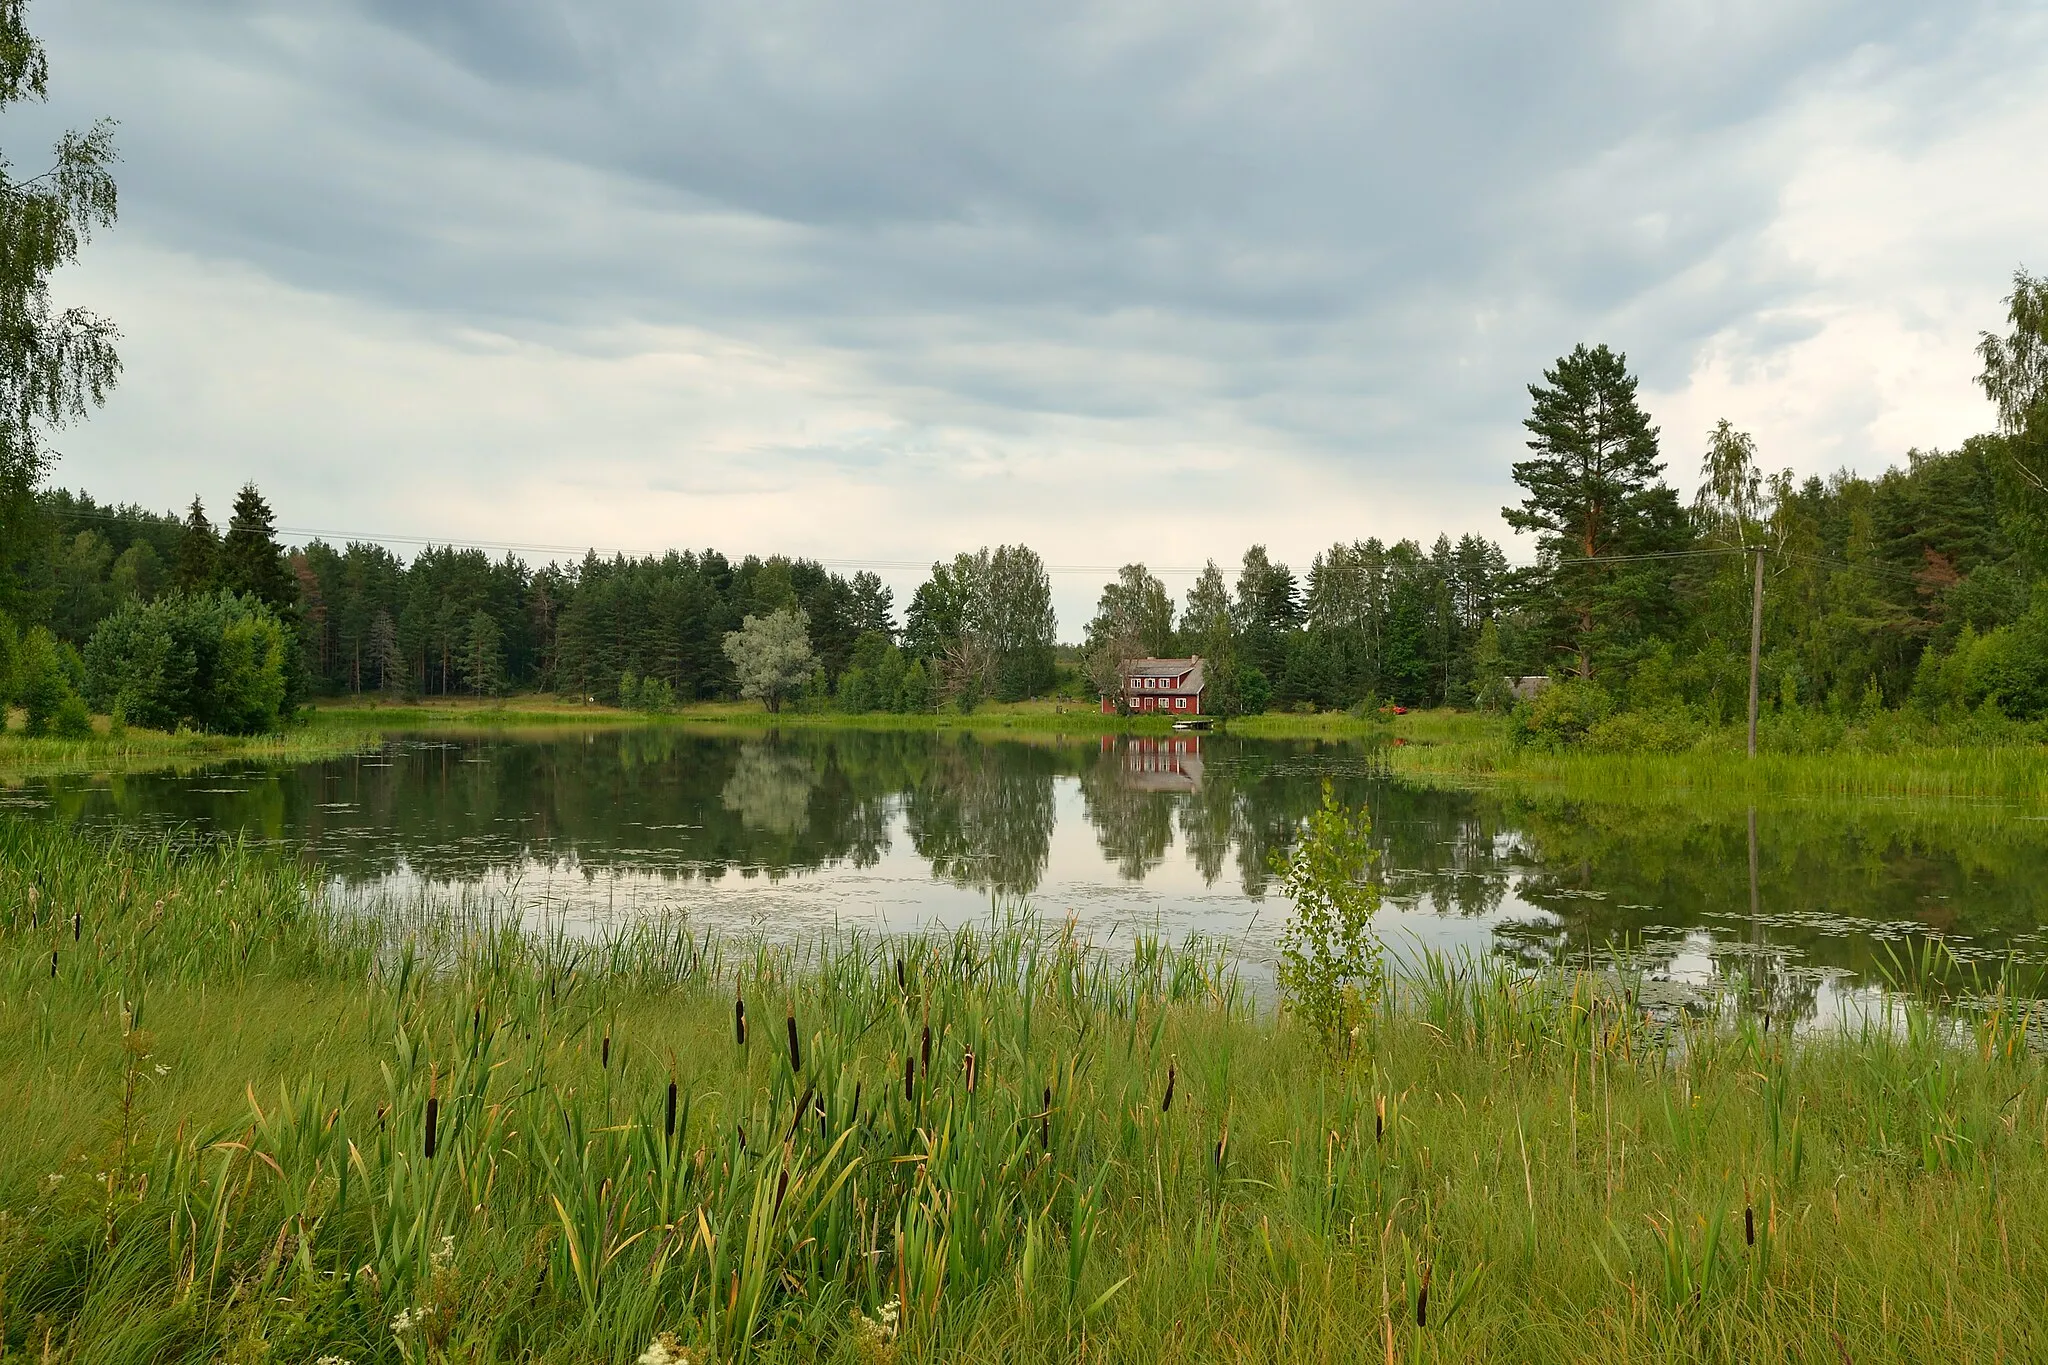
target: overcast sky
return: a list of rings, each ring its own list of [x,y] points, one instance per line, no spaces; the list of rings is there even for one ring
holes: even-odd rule
[[[1390,5],[1368,1],[813,5],[778,0],[40,0],[30,11],[52,59],[52,100],[0,118],[17,172],[35,168],[58,127],[118,118],[122,217],[59,288],[122,327],[125,378],[104,412],[60,439],[59,483],[164,508],[259,481],[286,527],[647,552],[674,544],[911,566],[988,542],[1025,541],[1056,567],[1063,637],[1078,637],[1105,565],[1231,563],[1254,540],[1299,567],[1331,540],[1504,531],[1529,382],[1577,341],[1611,343],[1640,375],[1674,483],[1690,494],[1707,430],[1722,415],[1754,433],[1768,466],[1868,472],[1991,426],[1970,352],[2021,264],[2048,264],[2048,6],[2035,3],[1722,0]],[[921,573],[888,569],[903,602]]]

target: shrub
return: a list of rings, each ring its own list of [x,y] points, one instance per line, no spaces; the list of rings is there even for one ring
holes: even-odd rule
[[[22,639],[17,666],[16,696],[25,710],[25,733],[31,736],[44,736],[55,732],[68,702],[77,702],[78,657],[68,646],[56,640],[46,628],[35,627]]]
[[[1381,900],[1379,887],[1366,878],[1378,855],[1370,843],[1370,817],[1364,809],[1350,811],[1337,802],[1331,782],[1324,780],[1320,807],[1309,816],[1301,839],[1286,857],[1276,851],[1271,862],[1296,910],[1281,935],[1278,983],[1290,1008],[1313,1027],[1325,1048],[1334,1055],[1348,1050],[1352,1032],[1379,991],[1382,953],[1370,926]]]
[[[1566,680],[1546,688],[1532,700],[1518,704],[1511,715],[1508,734],[1514,744],[1557,753],[1580,745],[1592,728],[1614,712],[1612,697],[1597,683],[1580,680]]]
[[[1692,749],[1704,733],[1703,727],[1684,709],[1675,707],[1659,711],[1627,711],[1614,714],[1589,726],[1580,744],[1586,751],[1597,753],[1675,753]]]

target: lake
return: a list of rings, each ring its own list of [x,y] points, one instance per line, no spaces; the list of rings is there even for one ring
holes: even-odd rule
[[[1228,939],[1258,976],[1288,912],[1269,867],[1328,780],[1345,802],[1370,808],[1386,894],[1379,930],[1397,953],[1429,948],[1503,952],[1529,962],[1594,960],[1624,948],[1659,979],[1706,984],[1739,977],[1755,1002],[1785,1016],[1824,1021],[1869,1002],[1887,952],[1934,933],[1978,961],[2048,958],[2048,829],[2040,811],[1988,803],[1780,802],[1754,808],[1685,796],[1613,802],[1539,791],[1438,789],[1392,779],[1382,750],[1356,742],[1239,740],[1228,736],[998,738],[954,732],[803,728],[757,732],[659,725],[636,729],[390,738],[375,753],[296,765],[225,763],[198,771],[47,778],[0,790],[0,806],[92,824],[246,836],[314,859],[343,889],[368,896],[468,891],[515,905],[529,921],[587,933],[630,916],[682,913],[705,925],[784,935],[841,924],[889,930],[968,922],[1024,900],[1046,917],[1074,916],[1101,939],[1141,929]]]

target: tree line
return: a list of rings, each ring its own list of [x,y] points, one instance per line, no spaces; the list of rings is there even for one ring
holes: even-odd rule
[[[1684,712],[1705,725],[1734,718],[1747,701],[1752,553],[1767,557],[1762,683],[1770,709],[1992,708],[2009,717],[2048,716],[2048,497],[2047,418],[2048,284],[2019,273],[2008,301],[2008,331],[1984,336],[1981,378],[2000,425],[1950,451],[1919,451],[1876,477],[1769,473],[1754,440],[1725,421],[1702,437],[1690,496],[1664,477],[1670,460],[1620,352],[1580,345],[1529,386],[1528,457],[1512,469],[1523,498],[1502,517],[1536,540],[1535,562],[1518,567],[1486,536],[1333,543],[1299,572],[1254,544],[1228,572],[1211,560],[1179,601],[1144,564],[1129,564],[1106,586],[1064,668],[1046,566],[1028,546],[994,546],[936,563],[899,618],[892,592],[870,571],[843,575],[802,556],[732,557],[713,549],[532,566],[513,554],[434,545],[406,559],[375,543],[282,545],[260,490],[244,486],[220,530],[197,499],[179,516],[45,488],[14,510],[0,610],[0,679],[36,726],[55,726],[70,697],[138,723],[265,729],[311,695],[445,696],[544,690],[647,709],[746,696],[775,708],[905,711],[1047,695],[1116,696],[1120,662],[1133,656],[1203,655],[1213,712],[1441,705],[1505,707],[1509,678],[1541,674],[1571,683],[1550,705],[1568,731],[1622,711]]]

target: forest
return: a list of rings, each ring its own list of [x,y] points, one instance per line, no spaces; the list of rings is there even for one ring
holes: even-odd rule
[[[1025,545],[989,547],[937,563],[903,609],[872,572],[843,575],[802,555],[730,556],[713,548],[540,565],[451,544],[402,558],[378,543],[282,545],[269,504],[251,483],[219,530],[197,497],[181,515],[39,486],[12,511],[0,595],[0,689],[27,711],[29,728],[80,727],[88,710],[147,725],[242,730],[275,728],[312,696],[433,696],[552,692],[652,710],[743,695],[814,711],[970,710],[984,700],[1112,695],[1120,659],[1197,653],[1209,660],[1210,710],[1226,714],[1435,706],[1507,708],[1509,679],[1542,675],[1569,683],[1522,718],[1570,739],[1615,714],[1680,716],[1696,727],[1728,722],[1745,710],[1754,569],[1763,561],[1761,689],[1768,711],[1867,715],[1882,709],[2048,716],[2048,489],[2047,279],[2014,276],[2006,334],[1984,334],[1981,381],[1999,426],[1948,451],[1914,451],[1878,476],[1769,473],[1753,440],[1725,420],[1699,442],[1696,485],[1688,496],[1666,475],[1685,464],[1641,407],[1624,355],[1580,345],[1529,386],[1528,457],[1512,470],[1524,500],[1502,510],[1508,527],[1534,536],[1534,562],[1518,566],[1486,535],[1334,543],[1298,570],[1253,544],[1228,572],[1213,559],[1180,602],[1140,563],[1123,567],[1076,640],[1062,647],[1045,563]]]

